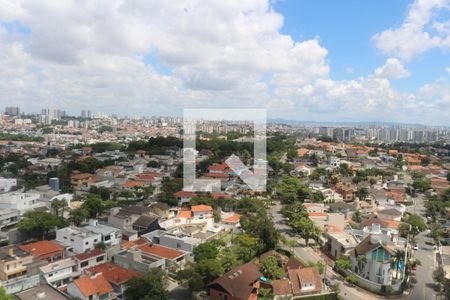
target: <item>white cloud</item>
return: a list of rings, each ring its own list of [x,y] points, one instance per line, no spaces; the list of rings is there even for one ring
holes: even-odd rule
[[[376,47],[384,53],[401,59],[405,61],[409,61],[415,56],[434,48],[450,49],[450,37],[448,33],[448,23],[441,23],[435,20],[436,15],[441,12],[450,9],[450,2],[447,0],[416,0],[411,6],[403,23],[398,28],[391,28],[377,34],[373,37]]]
[[[389,58],[388,60],[387,58],[385,65],[376,69],[375,72],[375,76],[380,78],[395,79],[399,79],[407,77],[409,77],[411,74],[403,65],[398,59],[394,58]]]
[[[392,88],[389,80],[408,76],[409,72],[398,59],[388,59],[385,65],[375,70],[374,75],[343,81],[331,79],[327,51],[317,39],[298,41],[280,32],[284,17],[273,10],[268,0],[230,1],[85,1],[15,1],[0,0],[0,22],[17,22],[31,29],[31,34],[11,33],[0,27],[0,105],[18,104],[27,111],[38,111],[43,107],[59,107],[75,114],[84,108],[122,114],[180,114],[184,107],[268,107],[269,115],[300,119],[333,120],[373,120],[384,118],[388,120],[428,122],[448,122],[446,102],[436,100],[450,94],[447,88],[439,95],[428,101],[426,95],[429,90],[439,90],[434,85],[424,88],[420,95],[400,93]]]

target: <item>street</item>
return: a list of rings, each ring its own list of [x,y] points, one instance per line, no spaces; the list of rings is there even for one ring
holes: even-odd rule
[[[415,238],[420,250],[414,251],[414,257],[420,260],[421,264],[422,265],[418,266],[416,271],[412,271],[415,275],[417,282],[411,293],[407,299],[416,300],[429,300],[436,299],[436,293],[433,288],[434,284],[433,276],[432,275],[435,268],[435,254],[431,246],[425,244],[426,241],[431,239],[426,237],[426,233],[422,232]]]
[[[431,246],[425,244],[425,242],[432,239],[427,237],[425,232],[421,232],[416,238],[416,242],[420,250],[414,251],[413,257],[417,259],[421,262],[421,266],[418,266],[416,271],[413,271],[417,280],[416,284],[408,298],[414,300],[429,300],[436,299],[436,293],[433,288],[434,284],[433,276],[433,272],[437,266],[435,254]],[[426,212],[426,209],[424,205],[424,196],[420,193],[414,200],[414,205],[406,207],[408,212],[418,214],[424,216]]]

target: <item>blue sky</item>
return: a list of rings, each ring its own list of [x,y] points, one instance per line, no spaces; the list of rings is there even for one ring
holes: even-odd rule
[[[270,118],[324,121],[383,121],[449,125],[450,93],[450,0],[239,0],[219,1],[185,0],[170,1],[150,0],[140,2],[123,0],[81,2],[72,0],[57,3],[50,1],[4,0],[0,8],[0,106],[19,105],[24,111],[35,112],[47,107],[64,109],[75,116],[83,109],[123,115],[182,115],[183,108],[266,108]]]
[[[274,2],[274,8],[284,16],[284,25],[281,32],[289,35],[298,40],[310,39],[319,36],[321,45],[329,50],[328,57],[331,68],[331,77],[338,80],[343,79],[350,79],[360,76],[365,76],[384,63],[387,57],[375,48],[372,38],[375,34],[390,27],[399,26],[403,20],[412,2],[405,0],[352,0],[340,1],[318,0],[283,0]],[[438,49],[434,49],[429,52],[421,55],[407,65],[412,74],[411,77],[400,79],[392,82],[393,86],[403,91],[414,92],[422,85],[433,80],[446,75],[446,70],[443,66],[449,65],[450,57],[449,52]]]

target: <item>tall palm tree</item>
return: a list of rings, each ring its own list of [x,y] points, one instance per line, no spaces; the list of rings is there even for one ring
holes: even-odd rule
[[[357,258],[357,263],[359,272],[361,275],[364,268],[366,263],[367,263],[367,259],[365,255],[359,255]]]
[[[404,260],[405,255],[405,251],[398,249],[394,252],[392,259],[393,257],[393,261],[396,271],[396,279],[398,279],[399,268],[400,262]],[[392,267],[392,263],[391,261],[391,265]]]

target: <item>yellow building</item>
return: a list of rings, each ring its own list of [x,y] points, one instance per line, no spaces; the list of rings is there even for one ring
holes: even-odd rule
[[[27,275],[27,265],[33,262],[33,256],[22,250],[16,246],[8,246],[0,248],[0,280],[3,281]]]

